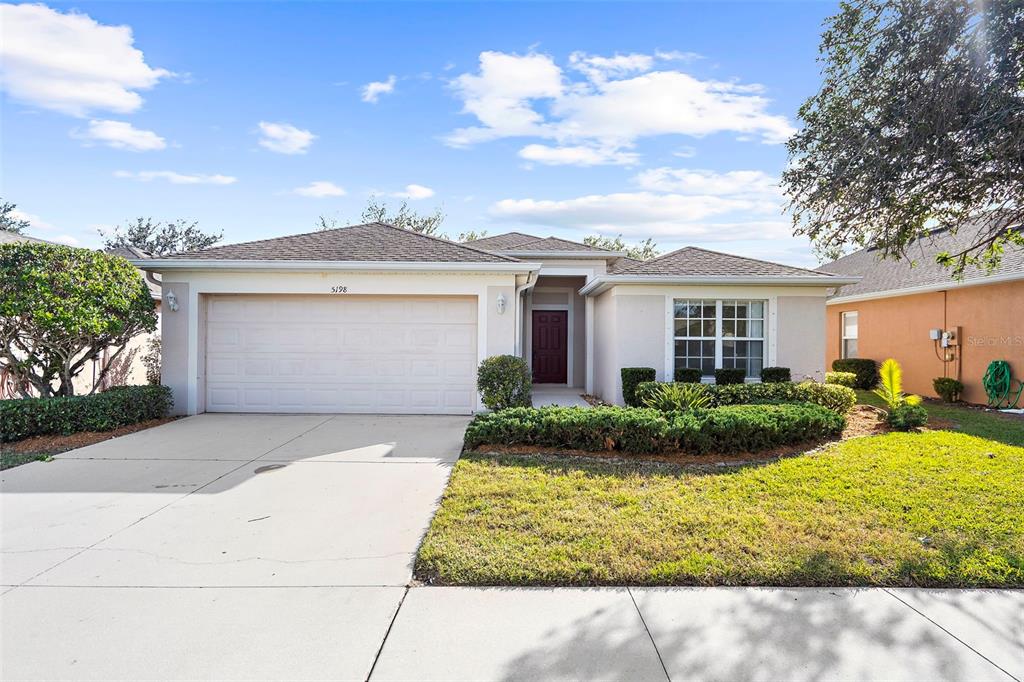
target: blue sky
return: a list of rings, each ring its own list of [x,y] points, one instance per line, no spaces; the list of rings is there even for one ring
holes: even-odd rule
[[[404,194],[416,210],[444,209],[445,232],[522,230],[577,239],[589,234],[623,234],[630,242],[652,236],[663,250],[689,244],[802,265],[816,263],[805,240],[792,238],[775,182],[786,161],[782,141],[796,124],[796,109],[818,86],[817,48],[822,20],[837,9],[832,2],[598,3],[127,3],[3,5],[2,194],[33,220],[32,235],[95,247],[98,231],[140,216],[197,219],[205,229],[222,229],[229,243],[309,231],[319,215],[355,223],[370,194],[397,206]]]

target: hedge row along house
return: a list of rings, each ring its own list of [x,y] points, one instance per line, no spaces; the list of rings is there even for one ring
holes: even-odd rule
[[[841,276],[860,276],[860,281],[832,293],[828,299],[826,329],[828,366],[837,358],[896,359],[903,367],[906,390],[916,394],[936,396],[931,383],[938,377],[951,377],[964,383],[963,401],[984,404],[988,399],[981,380],[992,360],[1008,360],[1015,381],[1024,380],[1024,248],[1007,246],[1000,267],[993,272],[970,266],[960,280],[953,280],[949,269],[936,263],[937,253],[957,254],[974,243],[980,227],[968,223],[954,232],[942,228],[912,243],[903,259],[881,259],[873,249],[860,250],[819,268],[820,272]]]

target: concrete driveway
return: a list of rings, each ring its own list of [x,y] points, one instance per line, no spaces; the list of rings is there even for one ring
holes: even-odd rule
[[[409,582],[414,557],[459,452],[467,418],[331,415],[207,415],[189,418],[2,472],[0,565],[3,679],[278,678],[366,678]]]

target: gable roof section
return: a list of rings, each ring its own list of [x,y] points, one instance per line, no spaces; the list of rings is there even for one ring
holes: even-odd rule
[[[471,245],[491,251],[518,255],[522,254],[565,253],[592,253],[598,257],[605,257],[621,255],[616,252],[582,243],[555,237],[541,238],[517,232],[511,232],[468,242]]]
[[[1000,267],[990,274],[982,268],[971,266],[965,270],[963,280],[954,280],[950,269],[941,266],[935,260],[936,254],[944,252],[955,254],[971,246],[978,236],[980,225],[968,224],[959,228],[955,234],[947,229],[936,230],[909,245],[906,256],[897,260],[882,259],[879,250],[863,249],[822,266],[819,271],[837,275],[860,275],[863,279],[857,284],[844,287],[834,299],[860,298],[864,299],[909,293],[919,290],[936,290],[1003,280],[1024,279],[1024,248],[1009,245],[1005,248]]]
[[[377,262],[516,263],[516,259],[469,246],[414,232],[383,223],[369,223],[314,232],[177,253],[152,261],[157,265],[162,260],[183,261],[296,261]]]
[[[830,278],[827,274],[811,270],[688,246],[650,260],[640,262],[618,270],[616,274],[631,275],[701,276],[722,277],[736,276],[807,277],[820,277],[825,283]]]
[[[486,237],[464,243],[476,248],[493,251],[499,251],[513,248],[524,243],[539,240],[539,237],[518,232],[511,232],[502,234]]]

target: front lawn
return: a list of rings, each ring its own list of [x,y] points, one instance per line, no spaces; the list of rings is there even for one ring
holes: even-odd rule
[[[948,404],[929,400],[922,403],[928,412],[931,421],[930,428],[951,428],[957,431],[1008,444],[1024,447],[1024,416],[1000,413],[996,411],[962,405]],[[858,403],[884,407],[884,402],[870,391],[857,390]]]
[[[1024,586],[1024,449],[995,441],[1024,443],[1024,434],[1002,417],[980,413],[956,416],[960,430],[988,434],[993,441],[949,431],[889,434],[836,443],[820,452],[738,469],[697,470],[674,465],[552,456],[465,456],[456,466],[444,499],[420,550],[416,572],[420,579],[445,584],[526,585],[672,584]],[[934,418],[945,414],[929,405]]]

